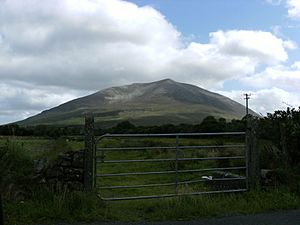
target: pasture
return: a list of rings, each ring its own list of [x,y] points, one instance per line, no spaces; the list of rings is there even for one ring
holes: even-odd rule
[[[8,224],[28,224],[33,223],[66,221],[70,222],[79,221],[89,222],[94,221],[126,221],[195,219],[201,217],[208,217],[235,214],[245,214],[300,207],[300,198],[285,186],[264,188],[259,187],[248,192],[238,193],[230,193],[194,196],[180,196],[172,198],[125,201],[102,201],[97,195],[107,198],[146,195],[159,195],[169,193],[173,193],[177,190],[175,185],[168,185],[160,187],[111,189],[97,189],[96,193],[73,192],[64,190],[54,190],[48,187],[35,185],[30,182],[26,187],[32,192],[31,196],[20,200],[7,199],[4,203],[4,210]],[[22,157],[26,156],[26,160],[32,160],[47,156],[55,158],[59,152],[82,149],[84,145],[83,139],[75,138],[60,138],[56,140],[36,137],[1,137],[0,142],[1,147],[8,146],[16,154],[22,152]],[[211,176],[213,171],[205,171],[201,172],[173,174],[156,174],[129,176],[98,177],[96,181],[97,185],[102,187],[115,186],[131,186],[164,183],[173,183],[177,176],[178,182],[199,180],[204,176]],[[174,160],[161,162],[109,163],[100,162],[96,172],[101,174],[130,173],[140,171],[167,171],[174,170]],[[158,149],[149,150],[126,151],[97,151],[98,160],[111,161],[122,160],[175,159],[174,149]],[[98,143],[97,148],[142,147],[153,147],[157,146],[166,147],[174,147],[177,141],[173,138],[161,138],[153,139],[149,138],[135,139],[118,138],[114,139],[108,138]],[[244,154],[243,149],[222,148],[198,149],[187,149],[178,151],[179,158],[196,158],[238,156]],[[185,170],[239,166],[245,163],[243,159],[206,160],[178,161],[178,169]],[[208,145],[219,146],[240,144],[244,142],[244,138],[237,138],[222,140],[218,138],[189,138],[179,139],[179,146],[199,146]],[[217,190],[219,186],[212,186],[202,182],[194,182],[196,183],[180,184],[177,187],[179,193]],[[31,174],[18,173],[17,180],[26,182],[26,176]],[[12,167],[16,171],[20,170],[24,171],[25,165],[18,164]],[[244,171],[236,171],[241,176],[246,175]],[[18,159],[17,163],[22,162]]]
[[[163,195],[172,195],[213,191],[227,190],[231,187],[245,189],[246,185],[245,179],[246,175],[246,170],[244,136],[239,137],[182,137],[177,139],[174,135],[174,137],[131,137],[104,138],[99,142],[96,154],[97,159],[96,168],[97,172],[96,184],[99,188],[100,194],[104,199],[116,197],[129,197],[148,196],[159,197]],[[215,179],[212,183],[210,179],[217,172],[231,173],[240,176],[241,180],[228,180],[226,181]],[[220,187],[226,183],[228,187]],[[209,179],[203,179],[204,176]]]

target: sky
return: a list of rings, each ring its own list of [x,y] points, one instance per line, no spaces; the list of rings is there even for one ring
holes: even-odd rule
[[[244,104],[244,93],[251,93],[250,108],[263,115],[289,106],[298,108],[300,104],[300,0],[145,0],[21,0],[0,0],[0,124],[5,124],[26,118],[75,98],[83,96],[108,87],[134,83],[151,82],[167,78],[180,82],[192,84],[224,95]]]

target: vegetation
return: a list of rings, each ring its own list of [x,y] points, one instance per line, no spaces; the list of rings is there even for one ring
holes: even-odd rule
[[[30,192],[31,187],[31,183],[33,172],[33,162],[31,156],[26,151],[22,151],[13,143],[8,139],[4,146],[0,148],[0,189],[2,194],[4,198],[10,199],[14,199],[18,200],[24,197]]]
[[[276,111],[272,114],[268,114],[267,117],[261,119],[259,124],[260,130],[260,138],[271,141],[272,144],[274,144],[278,152],[276,158],[280,157],[280,161],[283,161],[285,167],[290,166],[294,167],[300,164],[300,106],[298,110],[289,108],[285,111]]]
[[[190,124],[181,124],[177,125],[171,124],[166,124],[159,126],[137,126],[127,120],[119,122],[116,126],[109,128],[104,129],[101,125],[96,123],[96,135],[101,135],[107,133],[165,133],[188,132],[209,132],[236,131],[244,131],[246,127],[246,120],[235,120],[227,121],[226,119],[222,118],[217,119],[212,116],[208,116],[199,124],[192,125]],[[28,136],[43,137],[52,138],[56,139],[63,136],[82,135],[84,134],[84,126],[70,126],[48,125],[42,125],[22,127],[17,124],[6,125],[0,126],[0,135],[7,136]]]
[[[83,147],[82,139],[69,138],[68,140],[61,136],[68,135],[81,135],[84,127],[64,128],[45,126],[25,128],[13,125],[0,127],[1,135],[14,135],[14,139],[9,136],[4,136],[0,141],[0,187],[2,196],[4,200],[4,211],[7,224],[24,224],[63,221],[71,222],[78,221],[112,221],[119,220],[126,221],[195,219],[201,217],[206,217],[237,214],[246,214],[274,210],[300,208],[300,143],[299,139],[300,133],[300,108],[275,112],[257,120],[259,126],[258,135],[260,142],[260,163],[262,169],[268,169],[272,171],[272,183],[262,184],[250,192],[238,194],[224,194],[183,197],[155,200],[112,202],[104,202],[96,197],[97,193],[88,193],[71,191],[63,187],[56,188],[38,183],[34,176],[34,160],[44,157],[54,160],[61,151],[75,150]],[[159,133],[194,132],[243,131],[246,127],[246,119],[228,121],[207,116],[200,125],[189,125],[185,124],[144,127],[137,126],[127,121],[121,122],[115,127],[106,130],[102,130],[97,134],[110,133]],[[145,151],[140,153],[134,152],[126,154],[126,158],[142,157],[147,158],[162,158],[170,156],[171,152],[167,151],[159,151],[153,152]],[[196,157],[219,155],[217,151],[210,153],[192,153],[188,153],[185,157],[196,156]],[[215,139],[201,139],[201,144],[212,143],[221,145],[225,143]],[[124,167],[104,167],[103,171],[107,172],[124,171]],[[167,146],[175,140],[158,139],[159,145]],[[127,165],[126,170],[150,170],[139,165],[131,167]],[[125,153],[117,154],[106,155],[107,159],[119,159]],[[181,144],[195,144],[196,140],[187,137]],[[193,168],[194,164],[180,163],[180,169]],[[169,169],[174,165],[168,164],[159,164],[157,169]],[[153,181],[154,177],[149,176],[135,181],[144,182]],[[148,140],[140,140],[140,145],[153,146],[152,142]],[[103,147],[118,143],[105,141]],[[241,162],[221,162],[234,166]],[[204,185],[197,187],[187,187],[183,186],[180,188],[204,188]],[[115,181],[124,184],[128,181],[122,179]],[[235,144],[238,140],[227,140]],[[101,181],[108,185],[110,180]],[[123,144],[129,144],[127,140],[123,140]],[[24,135],[28,137],[19,137],[15,135]],[[124,191],[124,195],[133,193]],[[193,174],[186,174],[186,179]],[[162,176],[157,178],[166,181]],[[240,153],[229,152],[231,155]],[[154,167],[150,163],[148,167]],[[160,191],[168,191],[167,188]]]
[[[153,147],[168,147],[173,149],[162,149],[164,148],[141,150],[133,150],[126,152],[122,151],[105,151],[104,154],[100,152],[98,154],[99,158],[103,157],[105,161],[114,160],[157,160],[172,159],[176,158],[176,154],[180,158],[196,158],[226,156],[227,153],[231,156],[243,156],[246,152],[241,148],[220,148],[198,149],[189,148],[181,149],[176,153],[174,146],[176,142],[176,137],[170,137],[148,138],[144,138],[104,138],[98,147],[107,148]],[[207,160],[179,161],[176,166],[175,161],[163,161],[136,163],[114,163],[113,165],[108,163],[97,163],[97,173],[106,174],[131,173],[139,172],[160,171],[174,171],[176,167],[180,170],[192,170],[213,168],[222,167],[240,167],[245,166],[245,160],[240,158],[228,160]],[[100,186],[144,185],[162,183],[175,183],[176,179],[179,182],[201,180],[201,176],[213,176],[213,171],[199,171],[197,172],[165,174],[146,175],[119,177],[98,177],[97,180]],[[175,189],[175,184],[171,185],[157,187],[116,189],[105,189],[100,191],[102,197],[120,197],[170,194],[174,194],[176,189],[178,193],[206,191],[216,191],[223,184],[219,183],[213,185],[209,185],[204,182],[195,182],[188,184],[179,184]],[[197,146],[206,145],[221,146],[223,145],[242,144],[244,138],[242,135],[242,140],[238,137],[225,140],[219,137],[181,137],[177,140],[179,146]],[[245,189],[245,181],[233,181],[223,185],[228,189],[232,186],[239,186]],[[235,173],[245,177],[245,169],[241,170],[234,170]]]
[[[5,212],[9,224],[51,223],[56,222],[68,222],[83,221],[87,222],[98,221],[143,221],[147,220],[151,221],[166,220],[185,220],[196,219],[202,217],[209,217],[226,215],[247,214],[283,209],[292,209],[299,208],[300,202],[300,198],[294,194],[283,188],[273,189],[267,191],[257,190],[242,194],[230,194],[206,196],[182,197],[169,199],[116,202],[103,202],[93,194],[77,192],[67,192],[57,193],[42,191],[36,191],[34,198],[16,203],[9,202],[5,204]]]

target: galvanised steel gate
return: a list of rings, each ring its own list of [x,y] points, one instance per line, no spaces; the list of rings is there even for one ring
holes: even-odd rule
[[[247,151],[245,145],[245,132],[225,132],[221,133],[188,133],[166,134],[107,134],[100,137],[96,142],[95,165],[95,185],[99,192],[99,196],[104,200],[125,200],[159,198],[189,195],[195,195],[219,193],[240,192],[248,190],[248,181]]]

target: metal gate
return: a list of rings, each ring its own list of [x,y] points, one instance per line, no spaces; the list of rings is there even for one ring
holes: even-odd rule
[[[248,190],[248,179],[247,152],[245,144],[245,132],[224,132],[222,133],[188,133],[166,134],[107,134],[100,137],[96,142],[95,165],[94,182],[100,197],[104,200],[128,200],[139,199],[160,198],[178,196],[220,193],[241,192]]]

